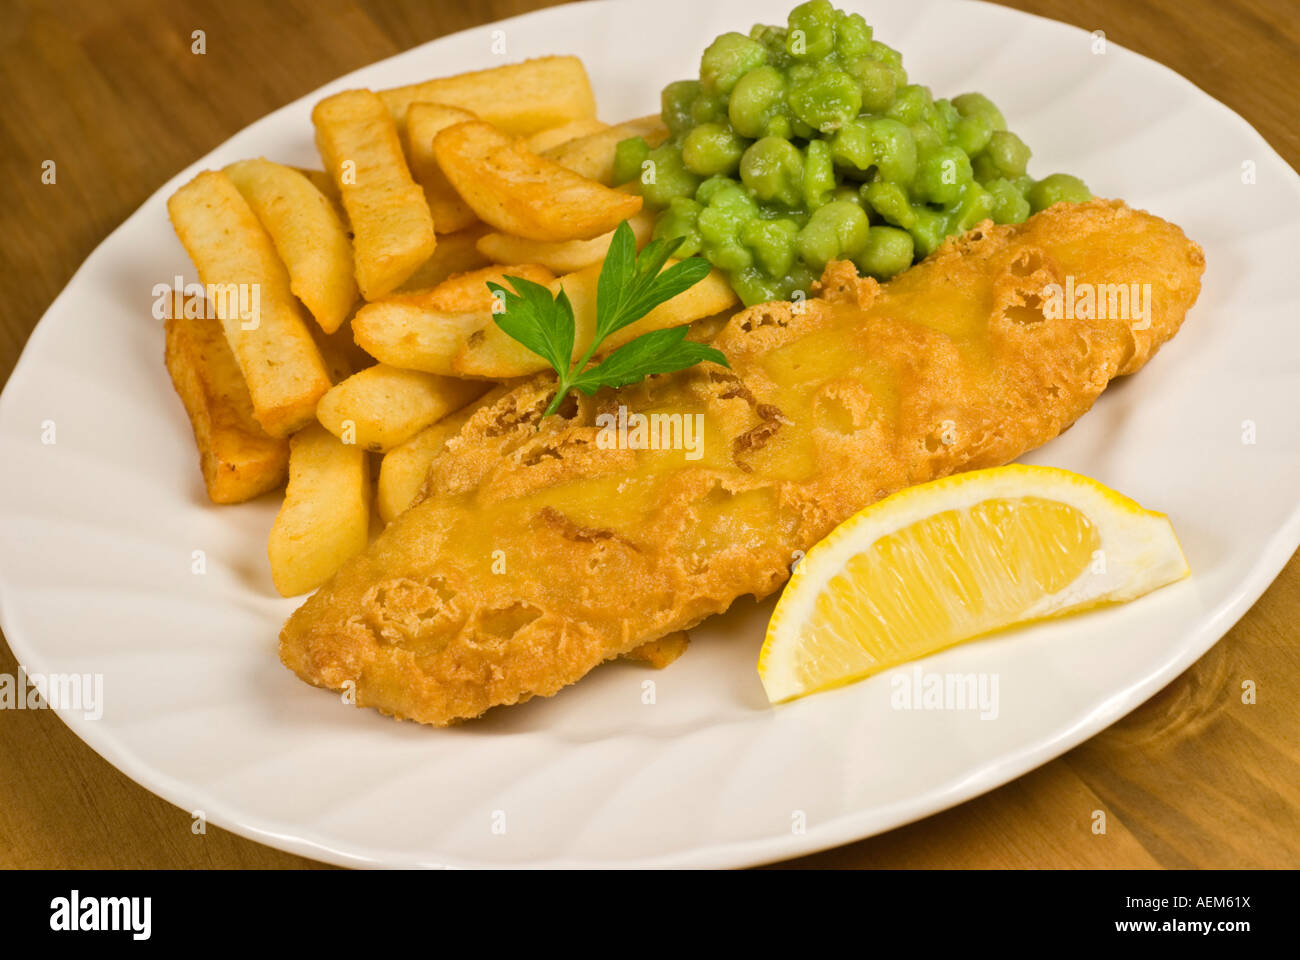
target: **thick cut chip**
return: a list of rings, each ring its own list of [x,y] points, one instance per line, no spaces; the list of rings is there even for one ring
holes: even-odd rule
[[[229,504],[245,501],[282,485],[287,473],[289,443],[286,439],[271,437],[256,422],[248,389],[224,334],[220,321],[204,314],[205,303],[199,302],[197,310],[185,311],[183,299],[177,297],[171,316],[166,320],[165,363],[191,422],[206,490],[213,503]]]
[[[571,121],[595,116],[595,98],[582,61],[572,56],[549,56],[479,71],[469,72],[382,91],[378,93],[400,126],[404,126],[409,105],[421,101],[445,104],[467,110],[511,134],[525,136]]]
[[[558,145],[543,152],[543,156],[583,176],[606,185],[612,185],[615,153],[618,142],[633,137],[642,137],[652,148],[667,140],[668,131],[658,114],[622,123]]]
[[[376,502],[380,517],[387,523],[409,507],[418,499],[424,486],[431,462],[442,450],[447,440],[458,434],[476,411],[497,400],[511,389],[505,385],[499,385],[455,413],[443,418],[387,452],[382,459],[377,486]]]
[[[312,113],[318,148],[328,171],[337,183],[352,228],[356,281],[364,297],[373,301],[398,287],[433,254],[436,243],[433,220],[422,189],[414,182],[408,169],[393,118],[377,95],[365,89],[340,92],[318,103]]]
[[[611,189],[529,151],[525,145],[482,121],[457,124],[441,131],[434,140],[434,150],[440,167],[457,191],[483,221],[505,233],[536,240],[555,241],[592,238],[609,231],[641,209],[641,197]]]
[[[284,437],[313,420],[316,402],[330,386],[329,376],[299,304],[291,291],[289,276],[270,238],[230,178],[221,172],[205,171],[180,189],[167,201],[172,224],[196,267],[248,387],[256,421],[272,436]]]
[[[460,380],[417,371],[400,369],[384,364],[377,364],[353,375],[335,386],[322,397],[316,415],[323,426],[346,443],[355,444],[373,452],[385,452],[405,442],[417,433],[485,393],[489,387],[481,381]]]
[[[540,131],[526,138],[526,146],[535,153],[543,153],[547,150],[581,137],[584,137],[608,128],[608,125],[593,117],[577,120]]]
[[[406,153],[412,176],[423,188],[437,232],[448,233],[465,229],[478,221],[474,211],[463,201],[439,168],[433,150],[433,141],[438,132],[452,125],[477,119],[472,112],[441,104],[418,102],[408,108],[405,136]]]
[[[499,266],[490,266],[452,276],[415,299],[422,305],[439,312],[460,313],[491,311],[495,304],[494,296],[487,283],[507,284],[506,276],[515,276],[540,284],[549,284],[557,278],[551,270],[536,264],[519,264],[507,267]]]
[[[436,368],[389,361],[392,366],[453,376],[452,368],[453,358],[473,332],[480,329],[498,307],[496,299],[487,285],[489,281],[505,284],[508,276],[517,276],[541,284],[549,284],[557,279],[551,271],[536,265],[518,265],[507,267],[487,267],[449,277],[431,289],[395,295],[371,305],[364,319],[359,312],[353,323],[354,340],[363,350],[378,358],[371,348],[383,350],[388,357],[408,358],[421,363],[441,342],[449,353],[439,361],[434,361]],[[444,328],[419,331],[402,325],[402,317],[423,316],[449,318]],[[395,318],[398,325],[390,331],[383,329],[389,318]]]
[[[352,265],[353,254],[347,231],[329,199],[304,176],[294,169],[259,158],[242,161],[228,166],[225,170],[272,239],[289,273],[291,291],[302,301],[325,332],[334,333],[348,316],[358,296]]]
[[[275,519],[268,541],[268,555],[275,587],[285,597],[309,592],[325,582],[346,560],[364,551],[368,543],[370,512],[370,487],[368,454],[357,445],[345,445],[318,423],[313,423],[292,437],[290,442],[289,481],[284,502]]]
[[[382,362],[405,369],[420,370],[445,376],[458,376],[458,358],[474,335],[483,337],[487,327],[492,323],[490,310],[470,313],[440,312],[424,307],[410,298],[403,297],[377,302],[358,312],[353,325],[354,335],[361,348]],[[543,369],[546,363],[513,340],[508,340],[509,346],[493,350],[497,363],[494,369],[508,369],[507,377],[521,375],[514,370]]]
[[[593,239],[552,242],[531,240],[495,232],[484,234],[477,242],[477,249],[496,264],[539,264],[557,273],[571,273],[603,261],[615,232],[611,231]],[[652,211],[643,209],[627,221],[633,231],[638,251],[651,239],[655,218]]]

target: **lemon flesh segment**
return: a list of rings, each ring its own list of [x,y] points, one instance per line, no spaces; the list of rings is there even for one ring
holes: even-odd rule
[[[911,489],[873,505],[847,521],[805,557],[777,606],[759,662],[759,674],[773,703],[847,683],[1007,626],[1115,600],[1128,599],[1186,575],[1186,564],[1168,521],[1086,478],[1051,468],[1008,467],[962,475]]]

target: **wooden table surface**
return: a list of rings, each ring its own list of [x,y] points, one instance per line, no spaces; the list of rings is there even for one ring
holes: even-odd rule
[[[0,210],[0,382],[6,381],[32,328],[87,254],[163,182],[252,121],[344,73],[430,39],[547,4],[518,0],[4,0],[0,15],[0,176],[7,189]],[[1300,866],[1300,661],[1295,642],[1300,614],[1300,562],[1295,557],[1262,599],[1217,646],[1146,705],[1063,757],[975,801],[887,834],[793,862],[805,867],[1195,867]],[[151,795],[102,760],[47,711],[0,712],[0,867],[311,867],[320,865],[216,829],[194,837],[187,813]],[[1008,4],[1083,27],[1168,65],[1248,119],[1292,166],[1300,166],[1300,126],[1294,123],[1295,90],[1300,79],[1300,27],[1293,0],[1016,0]],[[42,162],[58,161],[58,187],[41,185]],[[1106,811],[1109,830],[1099,837],[1090,828],[1094,810]],[[1259,696],[1253,706],[1240,702],[1242,681],[1254,681]],[[206,31],[207,55],[191,55],[191,33]],[[0,643],[0,673],[15,674],[14,655]]]

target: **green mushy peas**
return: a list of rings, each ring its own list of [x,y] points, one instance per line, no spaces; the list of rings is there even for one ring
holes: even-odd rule
[[[945,239],[989,218],[1000,224],[1017,222],[1057,202],[1090,200],[1090,191],[1078,178],[1058,173],[1037,181],[1026,174],[1030,150],[1007,126],[999,109],[979,92],[936,101],[927,87],[909,82],[900,53],[873,38],[872,29],[860,15],[836,10],[828,0],[810,0],[791,11],[786,28],[758,25],[747,35],[726,32],[702,53],[699,79],[671,82],[662,93],[662,114],[671,137],[652,150],[639,137],[619,143],[615,159],[616,182],[637,181],[647,207],[657,212],[655,237],[683,237],[677,256],[701,254],[725,273],[745,305],[805,293],[830,259],[851,259],[862,273],[884,281],[935,250]]]

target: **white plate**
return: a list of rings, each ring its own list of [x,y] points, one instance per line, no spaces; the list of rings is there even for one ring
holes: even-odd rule
[[[1075,428],[1026,459],[1084,472],[1173,517],[1195,574],[1129,606],[1017,631],[931,657],[924,669],[999,676],[999,717],[891,709],[888,676],[770,710],[753,667],[769,607],[746,602],[694,631],[690,653],[663,673],[612,663],[557,697],[493,712],[484,720],[446,731],[397,723],[300,683],[275,658],[278,627],[296,604],[273,593],[264,546],[277,498],[221,509],[206,504],[188,425],[162,364],[162,325],[150,315],[153,285],[193,271],[166,220],[165,198],[198,170],[259,154],[290,163],[315,164],[308,111],[323,94],[354,86],[382,87],[493,64],[494,31],[504,31],[508,59],[571,52],[585,59],[606,120],[648,113],[666,81],[694,75],[701,49],[720,32],[784,19],[789,0],[566,5],[445,38],[359,71],[259,121],[164,186],[94,252],[41,321],[0,401],[0,595],[6,637],[29,672],[104,674],[106,710],[99,721],[61,710],[64,721],[96,751],[151,791],[230,830],[289,851],[348,865],[739,865],[774,860],[854,840],[935,812],[995,787],[1062,753],[1131,710],[1201,656],[1259,596],[1300,542],[1300,380],[1294,252],[1300,245],[1300,179],[1243,120],[1167,69],[1113,45],[1098,55],[1087,32],[983,3],[851,3],[904,58],[910,74],[944,96],[975,89],[989,94],[1036,152],[1031,170],[1077,172],[1101,195],[1118,196],[1182,225],[1208,254],[1203,295],[1177,338],[1139,375],[1112,388]],[[194,550],[205,551],[207,574],[191,573]],[[642,704],[643,681],[655,682],[655,704]],[[1253,422],[1257,443],[1243,444],[1243,422]],[[1256,184],[1242,183],[1243,163],[1254,165]],[[55,444],[41,442],[45,423],[54,423]]]

